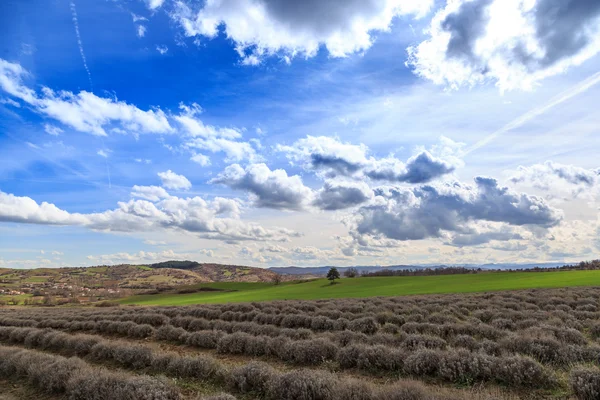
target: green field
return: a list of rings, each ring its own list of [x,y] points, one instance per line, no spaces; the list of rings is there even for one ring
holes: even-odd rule
[[[325,279],[300,282],[289,282],[276,285],[269,283],[244,283],[228,282],[204,284],[200,286],[229,290],[222,292],[203,292],[187,294],[166,294],[134,296],[120,300],[120,304],[157,305],[184,305],[210,303],[265,301],[267,300],[302,299],[306,300],[329,298],[387,296],[444,293],[460,293],[539,288],[549,288],[573,286],[600,286],[600,270],[590,271],[529,272],[496,272],[458,275],[403,277],[344,278],[333,286]]]

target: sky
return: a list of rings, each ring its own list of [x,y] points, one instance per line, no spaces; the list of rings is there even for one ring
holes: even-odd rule
[[[0,267],[31,268],[155,262],[176,259],[263,267],[282,266],[573,262],[597,258],[600,250],[600,2],[596,0],[421,0],[310,0],[302,2],[287,0],[43,0],[0,2]]]

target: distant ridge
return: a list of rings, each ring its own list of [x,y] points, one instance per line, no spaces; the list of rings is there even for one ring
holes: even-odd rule
[[[550,268],[559,267],[568,264],[576,264],[578,263],[554,262],[548,262],[544,263],[497,263],[475,264],[429,264],[407,265],[369,266],[358,266],[336,267],[341,273],[351,268],[357,269],[359,273],[369,273],[384,270],[417,270],[429,268],[435,269],[440,268],[455,267],[459,267],[471,269],[497,270],[520,269],[530,269],[538,267],[543,268]],[[325,275],[332,266],[304,267],[290,266],[288,267],[272,267],[268,270],[285,275]]]

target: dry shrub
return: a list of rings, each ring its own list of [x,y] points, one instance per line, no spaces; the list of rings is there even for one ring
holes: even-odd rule
[[[349,330],[366,334],[371,334],[375,333],[378,329],[378,325],[375,319],[371,317],[363,317],[350,321],[348,328]]]
[[[414,381],[402,381],[398,383],[381,388],[378,392],[376,398],[379,400],[427,400],[442,399],[442,397],[433,396],[427,389],[425,385],[420,382]],[[447,400],[449,397],[443,397]]]
[[[274,400],[329,400],[335,398],[336,378],[332,374],[321,371],[307,370],[297,370],[283,374],[271,382],[268,393],[268,398]]]
[[[335,390],[334,398],[342,400],[372,400],[376,398],[375,391],[373,385],[367,382],[354,379],[344,379],[339,381]]]
[[[386,346],[379,345],[375,346],[368,346],[362,347],[357,359],[357,367],[362,370],[371,371],[394,371],[401,370],[403,366],[404,353],[398,350],[392,349]]]
[[[420,349],[409,355],[404,361],[404,369],[406,373],[417,376],[436,376],[438,371],[441,357],[440,352],[434,350],[424,349]]]
[[[229,386],[241,393],[250,393],[262,397],[266,396],[270,384],[278,378],[278,374],[276,370],[267,364],[262,362],[256,362],[254,361],[234,369],[229,376],[228,381]]]
[[[555,377],[541,365],[537,362],[527,357],[519,356],[507,357],[499,358],[494,368],[494,376],[499,382],[513,387],[518,386],[532,388],[549,388],[554,386],[556,382]]]
[[[569,356],[559,341],[553,338],[545,336],[537,336],[539,337],[517,335],[503,340],[499,343],[503,348],[511,352],[528,355],[543,363],[559,365],[563,365],[569,362]]]
[[[202,397],[201,400],[236,400],[238,399],[234,396],[230,394],[224,393],[218,393],[220,394],[213,395],[206,397]]]
[[[253,337],[251,335],[241,332],[237,332],[232,334],[223,336],[218,340],[217,345],[217,352],[223,354],[244,354],[247,342]]]
[[[447,345],[446,341],[438,337],[426,335],[411,334],[406,337],[402,344],[403,347],[410,350],[415,350],[420,348],[437,349],[444,349]]]
[[[297,364],[312,365],[323,363],[324,361],[336,359],[338,349],[335,344],[325,339],[319,338],[308,340],[292,341],[288,342],[283,354],[280,357],[285,361],[292,362]]]
[[[139,400],[180,400],[180,393],[174,388],[164,379],[157,378],[146,376],[135,376],[125,379],[119,374],[102,371],[96,371],[93,373],[87,372],[83,372],[76,375],[68,381],[67,392],[69,400],[109,400],[116,399]]]
[[[600,370],[596,367],[577,367],[571,371],[570,378],[570,386],[577,398],[583,400],[594,400],[600,398]]]
[[[443,379],[451,382],[463,384],[472,384],[475,382],[489,380],[492,376],[492,368],[494,364],[494,360],[483,354],[473,353],[467,350],[461,349],[460,350],[450,351],[446,353],[441,357],[439,366],[438,375]]]
[[[141,339],[153,336],[155,331],[155,330],[151,325],[147,324],[136,324],[130,327],[127,331],[127,335],[128,337]]]
[[[224,334],[223,332],[210,330],[204,330],[200,331],[194,332],[187,337],[186,344],[191,346],[208,349],[212,349],[217,348],[218,341]]]
[[[476,351],[480,346],[476,339],[475,340],[472,336],[466,335],[457,335],[452,342],[452,345],[456,347],[460,347],[465,348],[471,351]]]
[[[155,331],[154,337],[158,340],[168,341],[175,342],[185,342],[190,334],[182,328],[177,327],[177,328],[170,325],[163,325]]]

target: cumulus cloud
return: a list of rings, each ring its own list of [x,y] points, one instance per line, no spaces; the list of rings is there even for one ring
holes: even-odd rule
[[[184,147],[193,151],[195,149],[209,151],[215,153],[225,153],[227,162],[233,161],[238,162],[244,160],[256,161],[259,158],[255,150],[249,142],[238,141],[242,136],[242,132],[240,129],[227,127],[217,127],[205,124],[198,116],[202,113],[202,109],[196,102],[190,105],[180,104],[180,114],[173,117],[179,124],[182,128],[184,133],[189,137],[184,144]],[[201,155],[196,154],[192,157],[192,161],[202,164],[209,160]]]
[[[311,57],[315,56],[322,45],[332,57],[344,57],[354,53],[367,50],[375,41],[374,33],[389,31],[394,18],[403,15],[423,16],[428,12],[433,2],[429,0],[418,1],[400,0],[363,1],[359,0],[343,1],[339,0],[323,1],[238,0],[234,1],[208,1],[194,11],[186,2],[178,1],[171,17],[180,24],[186,36],[213,38],[219,34],[221,24],[228,38],[234,41],[243,64],[257,66],[266,55],[277,54],[287,61],[296,56]]]
[[[309,136],[299,140],[290,146],[279,145],[277,149],[285,154],[291,161],[300,163],[306,169],[316,171],[324,177],[329,178],[341,176],[361,179],[366,177],[376,181],[417,183],[425,183],[450,173],[456,169],[456,157],[451,158],[452,162],[435,157],[426,150],[422,150],[405,163],[392,156],[377,158],[368,155],[369,149],[363,144],[356,145],[342,142],[335,138]]]
[[[246,191],[250,193],[256,206],[278,209],[299,210],[304,208],[310,201],[313,195],[312,190],[305,186],[298,175],[288,176],[286,170],[280,169],[271,171],[266,165],[261,163],[248,165],[245,169],[238,164],[234,164],[229,166],[215,178],[210,181],[210,183],[217,184],[223,184],[233,189]]]
[[[455,166],[443,160],[433,157],[428,151],[423,151],[415,156],[411,157],[405,165],[394,159],[387,158],[374,162],[365,170],[365,174],[372,179],[393,182],[424,183],[455,171]]]
[[[239,217],[239,209],[234,200],[217,198],[212,201],[207,201],[199,197],[183,198],[172,196],[153,202],[145,200],[133,199],[126,202],[119,202],[117,208],[97,213],[71,213],[46,202],[39,204],[33,199],[0,192],[0,222],[10,222],[49,225],[82,226],[93,230],[113,232],[133,232],[144,233],[164,230],[192,234],[202,238],[230,241],[257,240],[287,241],[291,237],[297,237],[300,233],[284,228],[265,228],[257,224],[244,222]]]
[[[494,82],[501,90],[530,89],[544,78],[558,74],[580,64],[600,52],[600,3],[594,0],[555,1],[551,0],[452,0],[434,16],[428,30],[429,38],[418,45],[408,48],[409,58],[407,65],[411,66],[417,74],[436,83],[456,88],[463,85],[472,85],[488,81]]]
[[[154,202],[156,202],[162,199],[170,197],[164,188],[156,186],[141,186],[135,185],[132,189],[131,196],[133,197],[145,199]]]
[[[572,165],[568,165],[546,161],[545,163],[528,166],[519,166],[517,171],[513,172],[509,178],[512,183],[519,184],[527,184],[544,191],[550,191],[553,193],[567,194],[573,197],[592,197],[598,194],[600,187],[600,169],[586,169]]]
[[[147,6],[150,10],[155,10],[161,7],[163,4],[165,0],[144,0]]]
[[[340,210],[359,205],[367,201],[373,197],[373,192],[365,182],[353,182],[330,180],[325,182],[323,186],[317,193],[312,205],[324,210]]]
[[[472,230],[470,223],[478,221],[500,222],[517,226],[530,225],[548,228],[557,225],[562,220],[562,212],[549,206],[543,199],[525,194],[512,192],[508,188],[499,186],[497,180],[490,178],[476,177],[474,187],[456,182],[437,186],[427,185],[413,188],[393,187],[385,187],[374,190],[376,195],[372,202],[359,208],[349,221],[350,229],[357,234],[401,240],[415,240],[440,237],[446,232],[469,234]]]
[[[137,32],[136,32],[138,37],[141,38],[145,36],[146,31],[146,27],[143,25],[137,25]]]
[[[23,80],[28,74],[20,65],[0,59],[0,87],[9,94],[27,103],[40,113],[56,120],[79,131],[101,136],[107,136],[105,128],[117,125],[129,131],[143,133],[171,133],[172,129],[164,112],[159,109],[144,111],[135,106],[113,98],[99,97],[92,93],[83,90],[77,94],[67,91],[56,92],[47,87],[43,87],[40,93],[24,85]]]
[[[192,161],[200,165],[201,166],[210,166],[211,164],[210,158],[208,156],[201,154],[197,153],[199,154],[195,154],[189,159]]]
[[[170,170],[166,171],[157,173],[162,182],[162,186],[168,189],[181,190],[189,190],[192,186],[191,182],[184,176],[177,174]]]

